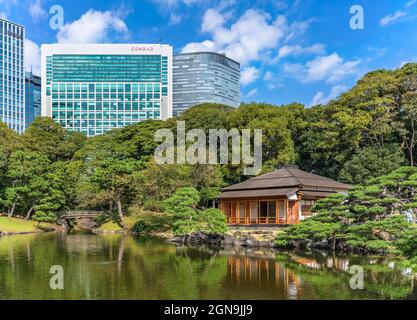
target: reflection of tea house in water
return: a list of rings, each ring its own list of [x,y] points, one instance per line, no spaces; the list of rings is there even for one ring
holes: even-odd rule
[[[282,292],[286,298],[295,299],[299,298],[298,295],[302,282],[301,277],[294,272],[286,268],[280,263],[270,259],[253,259],[249,257],[228,257],[228,267],[230,280],[233,285],[241,286],[242,288],[246,286],[251,286],[255,284],[266,285],[265,290],[274,290],[274,292]]]

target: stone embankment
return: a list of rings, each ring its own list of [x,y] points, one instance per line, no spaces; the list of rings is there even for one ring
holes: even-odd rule
[[[170,242],[181,244],[205,244],[219,246],[228,246],[255,247],[271,248],[275,247],[274,241],[276,232],[272,231],[235,231],[224,235],[214,234],[209,234],[202,232],[198,232],[187,235],[175,237],[167,240]]]

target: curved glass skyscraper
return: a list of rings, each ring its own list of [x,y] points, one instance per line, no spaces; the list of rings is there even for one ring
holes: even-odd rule
[[[175,116],[195,105],[206,102],[215,103],[219,103],[235,107],[240,106],[240,64],[222,54],[211,52],[196,52],[194,53],[185,53],[174,56],[173,69],[173,115]]]

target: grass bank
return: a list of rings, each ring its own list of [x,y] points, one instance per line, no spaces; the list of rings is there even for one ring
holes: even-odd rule
[[[126,229],[124,231],[120,223],[120,222],[115,219],[110,219],[101,224],[99,227],[93,230],[94,233],[104,234],[109,233],[130,233],[138,235],[162,237],[163,238],[169,238],[173,236],[172,231],[172,217],[163,213],[139,210],[141,211],[135,211],[124,218],[124,221]]]
[[[26,220],[18,218],[9,218],[6,216],[0,216],[0,234],[7,235],[19,234],[26,233],[33,233],[47,231],[56,229],[55,225],[48,223],[40,223],[38,226],[38,222],[30,220]]]

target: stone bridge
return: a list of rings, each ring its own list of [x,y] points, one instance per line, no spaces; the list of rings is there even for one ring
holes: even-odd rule
[[[58,216],[58,222],[59,222],[65,225],[69,228],[73,228],[74,224],[81,229],[85,229],[90,230],[97,226],[95,219],[104,213],[100,211],[67,211],[65,212],[61,212]]]

